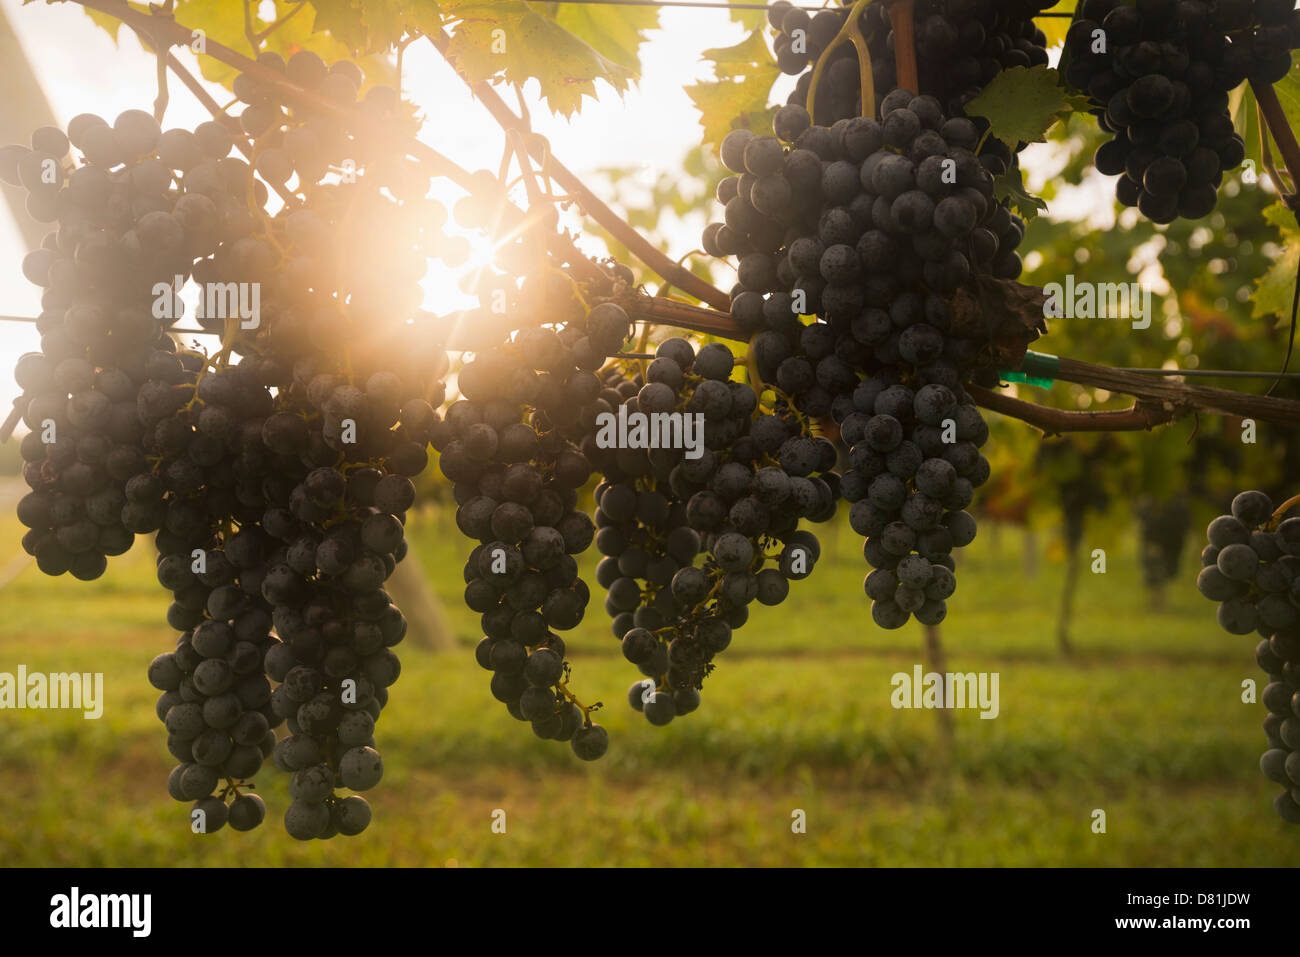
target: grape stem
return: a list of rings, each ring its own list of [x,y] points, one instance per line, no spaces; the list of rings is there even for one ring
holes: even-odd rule
[[[1251,88],[1255,95],[1257,108],[1264,121],[1261,125],[1261,153],[1277,188],[1283,195],[1283,200],[1300,221],[1300,213],[1297,209],[1296,178],[1300,173],[1300,147],[1286,115],[1271,84],[1257,83],[1251,80]],[[1297,326],[1297,310],[1300,306],[1300,273],[1298,273],[1293,298],[1287,347],[1282,366],[1282,373],[1287,371],[1293,350]],[[1284,183],[1272,165],[1271,153],[1268,148],[1268,135],[1276,142],[1293,189],[1291,193],[1284,192]],[[1275,380],[1266,394],[1271,395],[1280,380]]]
[[[1273,530],[1279,524],[1286,513],[1292,508],[1300,505],[1300,494],[1297,494],[1284,502],[1274,511],[1270,520],[1265,527],[1268,530]]]
[[[252,56],[256,58],[260,51],[260,40],[253,28],[252,11],[252,5],[251,0],[243,0],[242,4],[243,10],[244,30],[245,36],[252,52]]]
[[[154,45],[156,50],[156,74],[157,92],[154,104],[154,118],[161,125],[169,100],[169,92],[167,78],[167,59],[169,52],[168,45],[157,40]],[[162,9],[154,9],[155,16],[171,18],[173,7],[173,0],[168,0]]]
[[[865,41],[862,47],[858,47],[854,34],[861,38],[860,30],[855,31],[854,27],[866,6],[876,0],[856,0],[849,12],[846,20],[836,35],[827,46],[815,64],[808,91],[807,102],[807,111],[813,122],[816,123],[815,103],[821,77],[828,65],[833,52],[845,42],[853,42],[859,57],[860,71],[863,76],[870,76],[869,70],[862,70],[862,58]],[[865,115],[874,115],[874,93],[871,103],[863,102],[862,109]],[[865,92],[866,81],[862,86]]]
[[[861,29],[861,16],[850,19],[850,39],[855,49],[859,64],[861,115],[874,118],[876,113],[875,102],[874,77],[872,70],[872,63],[868,43]]]

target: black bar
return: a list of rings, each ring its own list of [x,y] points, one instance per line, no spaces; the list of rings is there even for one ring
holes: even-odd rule
[[[459,928],[484,944],[515,927],[525,934],[578,932],[593,945],[597,930],[656,939],[671,925],[695,938],[708,933],[765,937],[785,926],[800,933],[801,952],[833,939],[863,944],[905,941],[926,953],[940,940],[969,941],[979,951],[1006,943],[1037,945],[1036,953],[1096,939],[1182,945],[1193,935],[1221,949],[1260,935],[1287,937],[1295,930],[1295,872],[1256,870],[967,869],[836,872],[742,869],[719,873],[627,871],[610,880],[598,874],[552,874],[439,867],[423,870],[250,869],[12,870],[1,872],[0,916],[8,939],[30,945],[34,938],[98,938],[128,947],[144,941],[130,928],[52,928],[52,900],[76,887],[84,908],[86,895],[149,894],[149,940],[235,950],[325,940],[337,947],[353,940],[377,949],[408,939],[451,941]],[[1248,921],[1249,927],[1179,927],[1187,920]],[[1119,926],[1132,920],[1155,922],[1150,926]]]

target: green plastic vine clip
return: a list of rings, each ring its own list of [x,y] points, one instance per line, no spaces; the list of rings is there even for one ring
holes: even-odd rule
[[[1059,357],[1052,355],[1027,351],[1019,367],[1015,370],[999,372],[1000,379],[1007,382],[1021,382],[1049,390],[1054,382],[1054,378],[1059,369]]]

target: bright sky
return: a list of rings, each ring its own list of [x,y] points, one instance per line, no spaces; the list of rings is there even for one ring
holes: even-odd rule
[[[591,103],[570,123],[553,118],[537,103],[530,104],[535,129],[547,135],[556,156],[581,176],[603,167],[643,167],[648,184],[662,172],[679,169],[681,157],[698,143],[697,113],[681,87],[711,74],[700,58],[701,50],[740,42],[745,32],[720,9],[662,9],[661,28],[642,49],[644,68],[639,86],[621,99],[604,86],[599,102]],[[129,30],[122,29],[120,48],[73,3],[23,5],[20,0],[0,0],[4,11],[28,54],[61,126],[79,112],[95,112],[110,120],[127,108],[150,109],[156,91],[153,58],[145,53]],[[428,118],[422,138],[469,170],[498,168],[503,142],[500,131],[428,43],[409,47],[405,62],[405,96],[420,105]],[[0,315],[35,316],[39,311],[39,290],[22,277],[20,268],[25,246],[6,210],[0,213]],[[29,324],[0,321],[0,419],[18,392],[13,380],[13,364],[22,353],[38,349],[39,337]],[[209,116],[187,91],[174,81],[165,126],[192,127]],[[664,224],[674,258],[698,246],[703,219]],[[425,307],[439,313],[460,307],[445,276],[431,280],[440,290]],[[778,92],[783,98],[789,79],[784,77]],[[601,252],[599,244],[587,245],[592,254]],[[219,103],[229,98],[217,93]]]

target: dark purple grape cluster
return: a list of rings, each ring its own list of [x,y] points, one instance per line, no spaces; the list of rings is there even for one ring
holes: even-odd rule
[[[1268,711],[1263,725],[1268,744],[1259,764],[1266,778],[1284,787],[1273,803],[1278,814],[1289,823],[1300,824],[1300,516],[1280,520],[1268,495],[1260,491],[1245,491],[1235,497],[1228,515],[1222,515],[1210,522],[1196,587],[1207,598],[1218,603],[1218,624],[1231,635],[1258,634],[1262,638],[1255,650],[1257,662],[1269,678],[1260,698]]]
[[[1229,93],[1243,82],[1274,83],[1288,75],[1292,50],[1300,46],[1300,16],[1291,0],[1142,0],[1131,6],[1112,0],[1085,0],[1067,36],[1065,78],[1070,85],[1088,94],[1100,127],[1112,136],[1096,152],[1095,165],[1100,173],[1118,176],[1115,195],[1124,206],[1134,206],[1153,223],[1167,224],[1177,218],[1200,219],[1213,211],[1224,173],[1239,166],[1246,155],[1244,141],[1235,131],[1229,112]]]
[[[1010,280],[1019,275],[1024,223],[994,200],[990,158],[975,155],[980,131],[970,119],[946,117],[935,98],[895,89],[882,100],[880,121],[861,117],[839,121],[831,128],[811,125],[803,107],[789,104],[776,113],[775,128],[794,148],[787,150],[780,139],[734,131],[722,142],[722,163],[737,173],[719,186],[727,221],[705,229],[706,251],[739,255],[739,284],[733,289],[731,317],[751,335],[751,357],[758,373],[802,415],[835,420],[849,457],[838,491],[851,505],[850,522],[865,537],[864,556],[875,569],[866,586],[877,624],[898,628],[914,613],[925,624],[942,620],[953,585],[951,551],[974,539],[974,522],[965,509],[990,470],[980,450],[989,430],[963,384],[990,376],[994,363],[987,340],[956,327],[953,296],[977,275]]]
[[[318,168],[296,165],[296,184],[232,155],[238,133],[219,121],[164,132],[150,114],[132,109],[111,124],[89,113],[74,118],[67,131],[38,129],[31,146],[0,150],[0,177],[29,187],[29,211],[58,228],[24,262],[25,276],[42,287],[41,350],[18,362],[19,405],[30,432],[21,442],[30,493],[17,505],[26,547],[47,574],[94,578],[141,533],[155,535],[159,581],[173,594],[166,621],[180,633],[176,646],[148,668],[176,766],[168,787],[177,800],[196,800],[193,830],[249,829],[266,813],[249,783],[268,756],[294,776],[285,828],[299,840],[357,833],[370,821],[365,799],[334,792],[371,788],[383,773],[372,730],[401,667],[392,648],[404,638],[407,622],[382,586],[408,551],[403,527],[439,416],[448,364],[441,349],[409,324],[425,259],[445,247],[436,234],[447,213],[414,190],[406,199],[384,174],[321,184]],[[179,346],[173,327],[183,314],[176,278],[201,283],[200,326],[222,336],[219,352]],[[319,88],[342,102],[354,102],[361,74],[353,64],[335,65]],[[352,253],[359,243],[392,268],[381,279]],[[270,214],[267,182],[290,193],[287,205]],[[285,136],[304,115],[258,130],[261,136]],[[270,100],[240,82],[253,104],[270,108]],[[274,729],[283,723],[290,734],[276,743]]]
[[[463,398],[451,405],[434,438],[443,474],[454,483],[457,525],[468,538],[478,541],[465,564],[465,603],[481,615],[484,635],[475,652],[479,665],[492,672],[491,692],[516,719],[530,722],[537,737],[570,742],[573,751],[586,761],[598,758],[607,750],[608,735],[567,687],[569,668],[560,632],[572,629],[582,621],[591,593],[579,574],[575,557],[586,551],[597,531],[588,515],[578,508],[578,493],[593,470],[589,457],[577,443],[595,431],[597,415],[609,409],[596,371],[621,348],[631,329],[628,314],[612,300],[597,304],[584,314],[571,289],[561,288],[548,300],[525,290],[521,296],[534,310],[531,321],[507,340],[480,351],[460,370],[458,381]]]
[[[754,388],[730,378],[737,363],[729,348],[714,341],[697,350],[683,338],[662,341],[643,375],[607,374],[603,396],[611,406],[627,413],[702,415],[701,441],[690,449],[677,444],[651,449],[603,448],[591,438],[584,446],[605,477],[596,490],[596,547],[604,557],[596,570],[597,583],[607,590],[606,608],[625,657],[646,676],[629,691],[629,704],[657,726],[698,708],[703,680],[713,670],[713,658],[729,646],[734,631],[747,622],[752,602],[774,607],[787,599],[791,582],[810,576],[821,551],[816,536],[798,527],[800,521],[825,522],[836,515],[838,482],[835,445],[811,432],[785,402],[769,413],[760,409]]]
[[[721,144],[721,161],[735,174],[722,179],[716,193],[724,208],[724,221],[707,225],[701,242],[709,255],[738,257],[738,281],[733,290],[732,315],[745,330],[790,325],[793,306],[802,306],[802,315],[825,314],[833,321],[852,321],[863,306],[886,307],[904,286],[921,284],[946,297],[977,272],[1011,280],[1021,273],[1021,260],[1015,250],[1024,235],[1024,222],[994,200],[991,163],[973,153],[980,136],[972,120],[944,117],[935,98],[897,90],[884,100],[882,122],[862,117],[841,121],[831,128],[812,126],[802,106],[784,106],[775,116],[776,137],[756,136],[745,130],[732,130]]]

